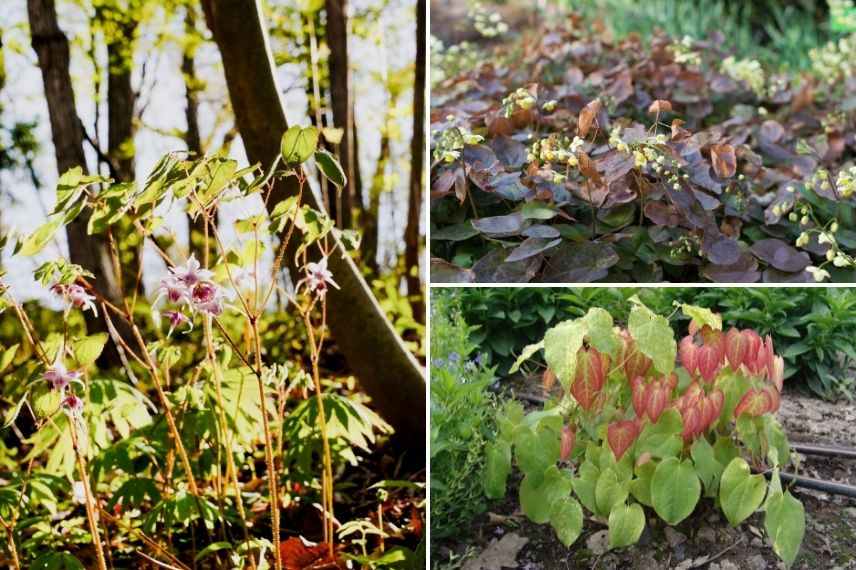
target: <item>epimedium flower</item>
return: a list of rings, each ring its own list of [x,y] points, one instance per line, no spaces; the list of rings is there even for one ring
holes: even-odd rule
[[[78,417],[82,414],[84,406],[83,400],[74,394],[69,392],[62,400],[62,407],[67,414]]]
[[[80,371],[70,371],[66,369],[60,358],[55,363],[43,373],[43,379],[49,383],[54,390],[63,391],[69,386],[71,382],[78,381],[80,375]]]
[[[83,287],[77,284],[64,284],[58,283],[51,286],[51,291],[62,297],[73,306],[84,311],[91,310],[97,317],[98,311],[94,302],[95,297],[87,293]]]
[[[307,263],[304,269],[306,275],[300,282],[306,284],[309,290],[321,297],[325,295],[328,289],[328,285],[332,285],[337,289],[341,288],[333,279],[332,273],[328,270],[328,259],[325,255],[320,261]]]
[[[180,281],[188,287],[193,287],[201,282],[207,281],[211,281],[213,277],[213,273],[209,270],[203,269],[193,253],[187,260],[185,265],[170,268],[171,273]]]
[[[175,329],[186,323],[189,327],[186,332],[188,332],[193,329],[193,323],[189,317],[180,311],[169,310],[164,313],[169,320],[170,324],[170,328],[167,337],[171,336]]]

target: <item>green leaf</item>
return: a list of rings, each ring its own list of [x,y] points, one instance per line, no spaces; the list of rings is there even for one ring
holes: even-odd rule
[[[583,514],[582,509],[578,501],[568,496],[561,499],[554,504],[551,510],[550,517],[550,522],[556,532],[557,536],[562,544],[568,547],[576,541],[582,531],[583,523]]]
[[[573,479],[573,488],[575,493],[587,510],[594,512],[598,512],[595,494],[596,485],[600,475],[600,471],[594,463],[590,461],[583,462],[578,471],[578,476]]]
[[[315,161],[320,170],[329,181],[340,188],[344,187],[347,183],[347,179],[342,167],[334,155],[324,149],[320,149],[314,152]]]
[[[621,345],[619,340],[613,328],[613,320],[611,315],[606,310],[595,307],[590,309],[583,319],[587,327],[587,337],[590,343],[600,352],[615,356]]]
[[[224,541],[216,542],[210,544],[198,552],[194,560],[197,562],[220,550],[229,549],[233,548],[233,546],[230,542]]]
[[[616,505],[609,514],[608,524],[609,528],[608,532],[609,544],[609,548],[619,548],[635,544],[639,539],[645,527],[645,517],[642,507],[638,504],[633,504],[629,505],[623,504]]]
[[[629,494],[629,485],[621,481],[614,469],[608,468],[601,472],[595,487],[595,500],[597,508],[596,513],[606,518],[615,506],[624,503]]]
[[[552,507],[557,502],[570,496],[572,488],[572,477],[570,473],[564,470],[560,470],[556,465],[551,465],[542,476],[540,483],[528,473],[520,484],[519,496],[522,509],[529,519],[536,523],[541,524],[547,523],[550,519]]]
[[[515,362],[509,370],[509,374],[513,374],[519,370],[520,365],[538,351],[544,348],[544,339],[538,343],[527,345],[523,350]]]
[[[786,465],[790,458],[790,446],[787,437],[778,421],[771,415],[763,415],[763,421],[764,433],[767,441],[768,449],[768,457],[772,465],[777,466]]]
[[[683,424],[680,414],[677,410],[671,408],[662,413],[656,424],[646,424],[636,443],[635,448],[637,457],[647,451],[654,457],[662,458],[675,457],[683,447],[683,441],[681,436],[683,428]]]
[[[628,322],[628,328],[631,335],[636,341],[640,351],[651,359],[655,368],[662,374],[669,374],[674,368],[677,351],[677,346],[674,338],[674,334],[666,318],[655,314],[635,298],[636,302],[631,311]]]
[[[31,256],[40,252],[51,240],[56,232],[63,223],[63,218],[60,216],[52,216],[47,222],[39,227],[22,242],[17,253],[24,256]]]
[[[319,135],[317,129],[311,126],[304,128],[297,126],[292,126],[284,133],[281,143],[281,155],[286,164],[294,166],[301,164],[307,160],[316,150]]]
[[[107,333],[98,333],[73,342],[72,348],[75,358],[82,368],[88,366],[95,362],[102,352],[108,339]]]
[[[20,345],[19,344],[15,344],[10,347],[4,350],[0,356],[0,373],[4,370],[10,365],[14,358]]]
[[[799,551],[805,533],[805,514],[803,505],[787,491],[783,495],[780,491],[773,494],[767,503],[765,519],[765,528],[777,555],[790,567],[793,563]]]
[[[720,485],[720,503],[723,511],[732,526],[736,526],[758,509],[764,499],[765,491],[765,478],[761,475],[752,475],[748,464],[744,459],[737,457],[730,462],[722,474]]]
[[[691,454],[695,467],[696,473],[701,480],[704,486],[706,496],[714,498],[717,494],[720,477],[724,468],[723,465],[716,460],[713,447],[709,443],[704,437],[701,437],[694,442],[691,448]]]
[[[651,495],[651,482],[657,466],[653,460],[635,468],[636,476],[630,483],[630,491],[635,499],[646,506],[653,507]]]
[[[563,322],[547,331],[544,338],[544,344],[545,358],[548,365],[556,374],[567,391],[574,377],[577,360],[577,353],[582,345],[585,336],[586,328],[584,322],[577,320],[571,320]]]
[[[670,525],[676,525],[692,513],[700,497],[701,491],[701,485],[692,464],[689,460],[680,461],[677,457],[671,457],[662,461],[656,469],[651,484],[651,493],[653,506],[658,515]]]
[[[505,497],[506,493],[506,484],[507,478],[511,471],[511,447],[507,441],[500,439],[488,444],[486,451],[485,478],[484,481],[485,493],[488,498],[497,499]]]
[[[549,466],[554,465],[561,455],[561,434],[545,424],[532,426],[522,426],[516,431],[514,441],[518,466],[527,475],[531,475],[537,484],[541,476]]]
[[[722,319],[720,315],[715,313],[709,309],[688,304],[682,304],[681,307],[683,313],[687,316],[700,328],[705,325],[706,325],[715,330],[722,330]]]
[[[557,212],[556,208],[546,203],[537,201],[532,201],[524,204],[520,211],[524,219],[548,220],[556,216]]]

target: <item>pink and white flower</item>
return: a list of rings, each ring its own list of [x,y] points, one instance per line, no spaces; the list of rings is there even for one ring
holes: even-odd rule
[[[193,253],[183,266],[174,267],[170,269],[175,278],[182,282],[188,287],[192,287],[203,281],[210,281],[213,277],[213,273],[209,270],[201,268],[200,264],[196,259]]]
[[[88,294],[82,286],[75,284],[66,285],[66,284],[57,283],[50,288],[56,294],[61,296],[73,306],[84,311],[91,310],[97,317],[98,311],[94,302],[95,296]]]
[[[62,404],[63,409],[70,415],[75,416],[80,416],[83,410],[84,404],[82,399],[72,393],[68,393],[63,399]]]
[[[193,330],[193,324],[190,318],[182,312],[170,310],[164,313],[169,320],[170,324],[170,328],[167,337],[171,336],[175,329],[183,324],[187,324],[189,327],[186,332]]]
[[[43,379],[49,383],[54,390],[62,391],[66,389],[70,383],[79,379],[80,375],[80,371],[68,371],[59,358],[50,369],[49,367],[43,374]]]
[[[310,262],[305,267],[306,277],[299,282],[305,283],[309,289],[320,297],[324,296],[328,289],[328,284],[333,286],[337,289],[341,288],[333,279],[332,273],[328,270],[328,259],[325,255],[319,262]]]

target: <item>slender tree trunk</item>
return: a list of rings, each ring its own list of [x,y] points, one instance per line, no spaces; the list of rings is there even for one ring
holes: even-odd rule
[[[329,61],[330,89],[334,126],[343,130],[343,137],[338,149],[339,160],[348,178],[348,184],[338,193],[335,187],[331,187],[329,199],[331,217],[344,228],[351,227],[355,195],[359,200],[361,196],[361,179],[356,152],[356,133],[349,61],[348,41],[347,0],[325,0],[326,22],[326,40],[330,52]]]
[[[185,140],[188,150],[200,158],[205,153],[202,143],[198,119],[199,97],[199,80],[196,74],[195,61],[195,46],[193,41],[183,50],[181,69],[184,81],[185,91],[185,115],[186,123]],[[195,219],[188,215],[189,233],[188,237],[190,250],[199,260],[206,259],[205,251],[205,220],[203,215],[197,215]],[[196,7],[192,4],[187,4],[185,18],[185,34],[189,37],[198,35],[196,27]]]
[[[425,383],[424,372],[393,329],[374,296],[340,242],[336,240],[328,265],[342,289],[328,292],[328,322],[333,336],[352,369],[380,412],[396,429],[403,443],[408,444],[418,458],[425,449]],[[264,20],[259,0],[204,0],[203,4],[209,24],[220,50],[229,91],[238,126],[250,161],[269,166],[279,152],[281,137],[287,127]],[[284,199],[297,193],[299,188],[294,176],[277,180],[267,206],[271,208]],[[311,192],[304,192],[304,196],[309,205],[319,209],[319,202]],[[293,240],[286,258],[291,265],[299,240]],[[300,269],[291,266],[293,276]]]
[[[28,0],[28,10],[32,39],[32,47],[36,51],[44,85],[58,170],[60,174],[76,166],[86,169],[82,128],[77,115],[69,69],[69,43],[58,24],[54,0]],[[107,243],[103,236],[89,236],[86,231],[88,216],[82,213],[78,218],[67,226],[68,247],[71,261],[92,272],[95,277],[93,285],[105,297],[121,307],[121,293],[114,273]],[[107,366],[120,364],[120,359],[114,345],[110,343],[98,363]],[[107,331],[106,323],[87,312],[86,319],[89,332]]]
[[[391,142],[389,136],[389,129],[385,127],[382,132],[381,136],[379,156],[369,192],[369,202],[363,218],[362,230],[363,234],[362,247],[363,260],[371,269],[374,274],[379,274],[380,270],[377,258],[379,241],[379,228],[380,196],[385,191],[387,166],[390,158],[391,148]],[[388,115],[386,119],[387,125],[389,121]]]
[[[108,67],[107,93],[108,109],[108,144],[107,153],[116,168],[116,173],[122,182],[131,182],[135,180],[134,147],[134,116],[136,96],[131,83],[132,51],[133,42],[132,37],[135,32],[135,26],[122,26],[123,39],[107,41]]]
[[[413,105],[413,130],[411,144],[411,166],[407,224],[405,231],[405,265],[408,295],[411,299],[415,319],[420,322],[425,321],[425,307],[420,274],[420,249],[421,241],[420,230],[422,195],[424,175],[425,124],[426,54],[426,0],[417,0],[416,11],[416,54]]]

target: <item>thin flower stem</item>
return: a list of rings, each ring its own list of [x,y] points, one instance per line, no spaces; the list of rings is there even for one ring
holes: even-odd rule
[[[210,318],[206,318],[204,325],[208,357],[213,372],[218,411],[218,418],[220,425],[220,430],[225,436],[226,457],[227,465],[227,475],[230,479],[234,489],[236,505],[241,523],[245,543],[249,544],[250,540],[246,515],[241,496],[241,492],[232,451],[232,434],[228,427],[222,391],[222,372],[214,352]],[[254,556],[248,555],[250,563],[253,570],[257,568]]]
[[[331,556],[333,555],[333,523],[334,517],[332,463],[332,458],[328,438],[326,416],[323,404],[323,393],[320,381],[319,360],[321,347],[323,343],[323,324],[319,342],[316,342],[315,334],[311,321],[311,307],[303,313],[309,337],[310,345],[312,349],[311,357],[313,382],[315,386],[323,450],[323,467],[322,488],[324,515],[325,519],[324,534]],[[324,313],[326,318],[326,308],[322,307]]]
[[[79,443],[76,425],[73,418],[69,416],[69,428],[72,440],[73,448],[76,458],[84,491],[87,516],[88,523],[94,546],[99,570],[106,570],[106,564],[98,527],[95,516],[94,502],[89,484],[88,470],[86,465],[86,461],[79,447]]]
[[[12,525],[7,522],[0,515],[0,523],[5,528],[7,535],[7,546],[12,559],[12,565],[15,570],[21,570],[19,558],[14,537],[14,529]]]
[[[280,535],[279,499],[277,475],[274,464],[273,445],[268,416],[265,389],[262,374],[261,345],[258,324],[258,319],[254,316],[250,320],[255,348],[255,354],[256,374],[260,398],[261,411],[265,441],[265,457],[268,474],[272,530],[272,536],[275,570],[282,570],[282,562],[280,552]]]

